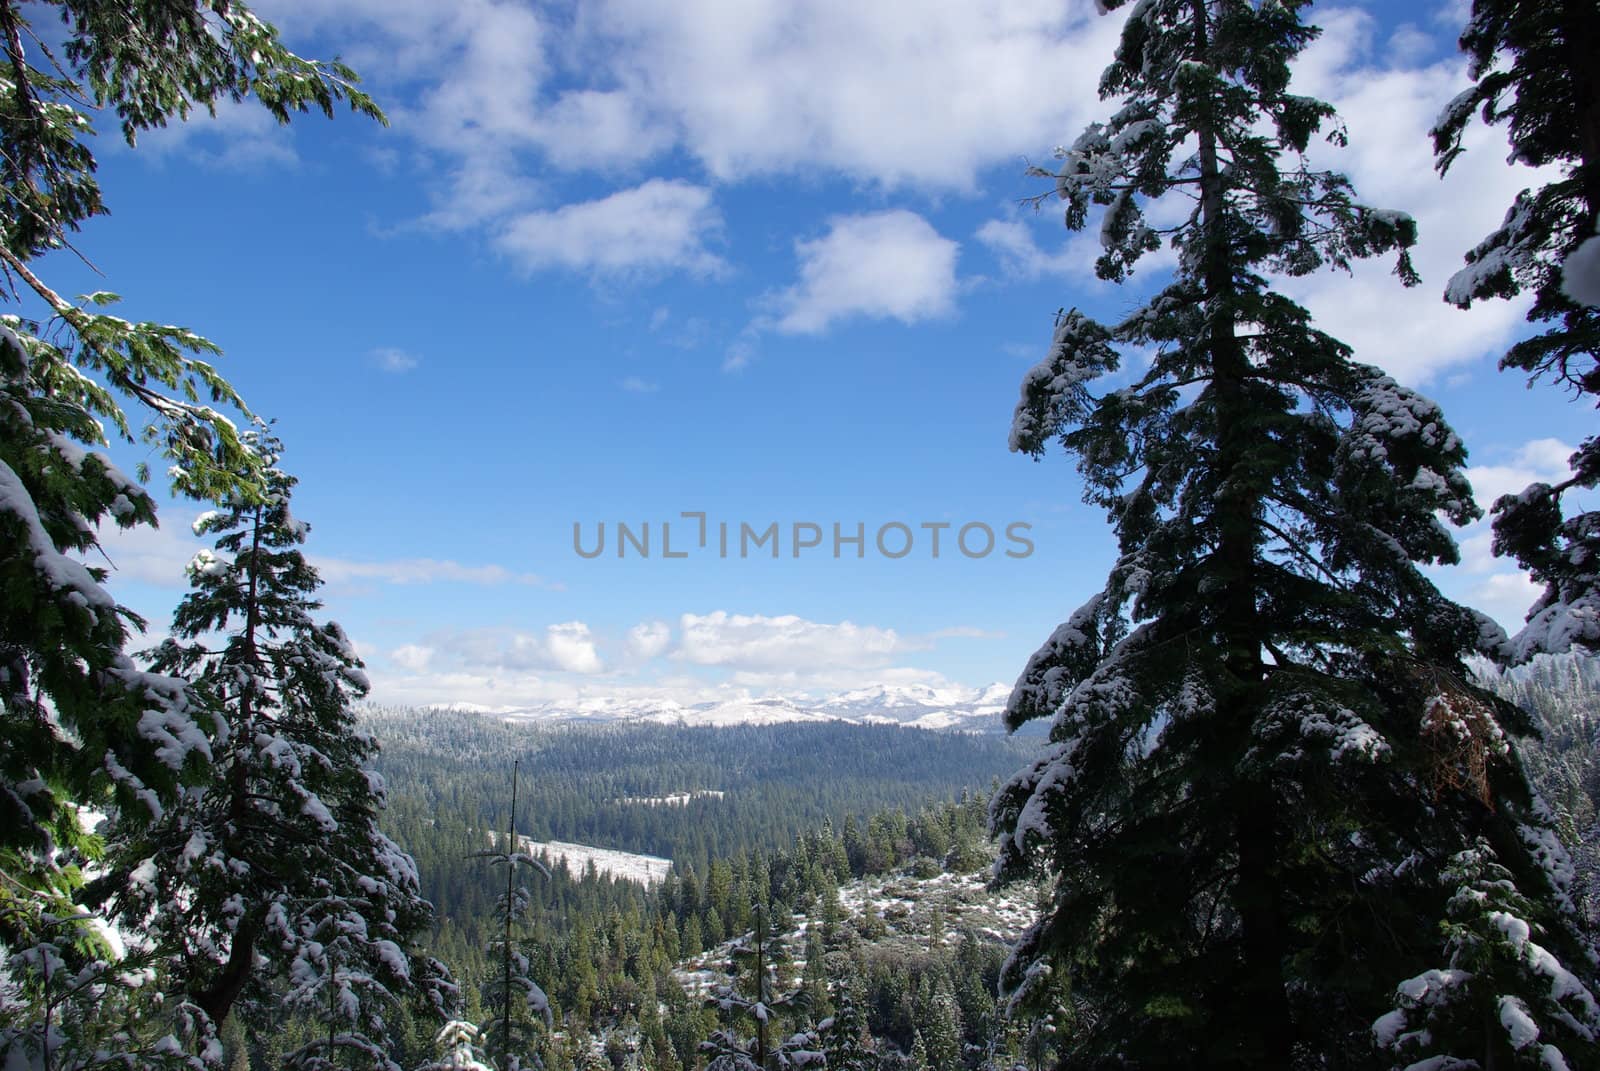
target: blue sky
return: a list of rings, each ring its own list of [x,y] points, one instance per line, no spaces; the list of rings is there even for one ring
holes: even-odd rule
[[[107,278],[64,259],[49,266],[58,290],[121,292],[124,315],[185,323],[225,346],[224,370],[261,415],[277,418],[332,614],[358,641],[382,701],[507,705],[579,696],[666,695],[686,701],[739,691],[827,691],[887,682],[974,686],[1013,678],[1048,632],[1104,580],[1112,543],[1099,512],[1083,507],[1070,458],[1032,462],[1005,449],[1020,377],[1044,353],[1055,309],[1077,305],[1108,318],[1132,307],[1159,267],[1124,292],[1093,280],[1091,247],[1063,230],[1058,210],[1018,205],[1042,187],[1023,173],[1105,110],[1093,92],[1120,23],[1083,2],[780,3],[775,0],[594,0],[546,5],[502,0],[271,0],[258,7],[302,54],[344,56],[392,117],[388,130],[348,115],[279,128],[248,106],[148,136],[135,151],[99,146],[111,217],[91,223],[80,243]],[[1302,61],[1297,88],[1333,99],[1350,127],[1351,149],[1331,155],[1370,203],[1411,211],[1421,223],[1423,287],[1405,292],[1381,263],[1294,283],[1290,290],[1358,354],[1435,397],[1469,444],[1481,499],[1557,474],[1593,418],[1558,393],[1495,371],[1496,358],[1521,330],[1521,306],[1500,302],[1462,313],[1439,300],[1447,276],[1533,176],[1506,166],[1503,134],[1479,131],[1447,182],[1432,172],[1425,132],[1439,106],[1467,83],[1454,43],[1459,4],[1318,4],[1326,36]],[[160,627],[182,589],[194,504],[171,502],[159,531],[109,536],[116,593]],[[1513,625],[1533,595],[1524,578],[1491,557],[1482,527],[1463,533],[1465,566],[1440,575],[1445,590]],[[673,520],[675,549],[694,526],[681,512],[785,531],[782,558],[659,557],[660,522]],[[956,527],[988,523],[1003,540],[986,558],[950,552]],[[878,526],[898,522],[918,534],[912,554],[888,561],[870,545]],[[652,524],[651,558],[615,557],[614,524]],[[831,557],[831,525],[868,531],[866,559]],[[589,544],[603,520],[614,540],[594,561],[573,553],[574,523]],[[825,546],[791,557],[793,523],[821,525]],[[1003,528],[1030,523],[1031,556],[1006,558]],[[924,524],[953,524],[934,560]]]

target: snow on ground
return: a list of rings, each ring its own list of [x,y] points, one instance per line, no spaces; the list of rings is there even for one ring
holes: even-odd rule
[[[910,954],[929,951],[932,946],[953,947],[968,933],[1009,947],[1035,919],[1039,888],[1022,882],[994,892],[986,887],[988,867],[971,874],[944,873],[923,880],[904,873],[856,880],[840,888],[843,926],[855,928],[870,945]],[[672,973],[691,997],[705,996],[714,985],[727,984],[731,941],[681,963]],[[803,970],[805,935],[813,920],[797,912],[795,929],[785,938],[792,958],[791,971],[797,978]]]
[[[563,866],[575,877],[581,876],[592,861],[597,872],[603,875],[651,886],[662,883],[671,871],[672,863],[671,859],[558,841],[539,842],[523,837],[518,839],[522,850],[538,858],[543,858],[551,866]]]
[[[623,797],[613,800],[614,803],[623,805],[658,806],[687,806],[692,799],[711,799],[720,800],[726,797],[726,792],[721,790],[697,790],[690,792],[684,792],[654,797]]]

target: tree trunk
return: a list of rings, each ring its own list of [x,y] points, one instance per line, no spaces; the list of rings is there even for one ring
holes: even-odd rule
[[[1276,804],[1269,784],[1238,772],[1238,763],[1250,744],[1262,697],[1264,637],[1258,611],[1257,516],[1261,504],[1248,469],[1255,431],[1246,386],[1251,370],[1232,315],[1218,309],[1235,291],[1233,256],[1225,229],[1225,188],[1215,132],[1199,127],[1200,185],[1205,297],[1208,312],[1211,383],[1218,448],[1215,514],[1218,543],[1214,553],[1219,583],[1219,638],[1223,651],[1224,677],[1217,695],[1222,751],[1217,757],[1239,782],[1230,794],[1238,868],[1234,900],[1240,918],[1243,986],[1226,1017],[1232,1042],[1224,1061],[1241,1067],[1287,1069],[1291,1063],[1295,1031],[1283,980],[1283,940],[1277,876]],[[1210,53],[1209,14],[1205,0],[1193,0],[1197,60],[1207,62]]]

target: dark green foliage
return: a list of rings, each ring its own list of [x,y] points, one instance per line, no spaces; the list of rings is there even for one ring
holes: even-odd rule
[[[866,838],[860,815],[919,807],[927,801],[986,788],[1027,753],[1028,742],[997,735],[942,734],[889,726],[793,725],[692,728],[645,725],[610,728],[510,726],[480,716],[446,711],[374,711],[367,724],[383,743],[378,768],[400,790],[395,822],[411,824],[461,815],[486,830],[505,827],[504,800],[482,790],[480,777],[485,761],[499,767],[519,757],[528,775],[524,834],[534,840],[559,840],[669,857],[704,876],[711,860],[761,846],[784,845],[827,822],[844,834],[843,847],[825,862],[842,878],[841,862],[856,873],[884,870],[892,841],[906,837],[908,829],[882,826]],[[647,806],[622,801],[699,790],[724,791],[724,798],[695,798],[685,806]],[[426,881],[450,881],[462,871],[444,859],[423,867]],[[930,838],[921,851],[942,857]],[[443,903],[442,890],[429,886],[428,896]],[[856,815],[855,833],[845,819]]]
[[[202,551],[190,566],[192,589],[175,611],[171,638],[153,653],[154,669],[189,679],[214,729],[212,778],[149,820],[122,819],[113,829],[114,872],[97,892],[112,899],[124,924],[145,935],[162,958],[165,979],[220,1025],[237,1006],[248,1016],[275,1018],[284,1004],[320,1019],[327,1030],[285,1058],[290,1066],[328,1067],[340,1050],[372,1053],[387,1030],[383,1017],[411,996],[442,1012],[449,979],[438,963],[417,954],[413,941],[430,924],[431,908],[419,895],[415,865],[376,825],[385,797],[384,783],[370,768],[376,742],[357,729],[350,703],[366,693],[367,681],[353,648],[337,624],[314,622],[320,580],[299,549],[308,529],[289,512],[294,479],[277,468],[279,443],[247,433],[246,444],[264,460],[264,498],[231,497],[197,523],[197,530],[216,535],[215,552]]]
[[[1433,403],[1361,363],[1268,281],[1391,252],[1402,283],[1416,282],[1405,252],[1416,238],[1410,217],[1361,205],[1344,175],[1311,169],[1304,155],[1312,137],[1345,140],[1328,105],[1289,92],[1290,60],[1316,35],[1297,1],[1144,0],[1134,5],[1101,89],[1117,109],[1062,152],[1053,180],[1074,229],[1103,207],[1101,277],[1119,280],[1162,242],[1178,254],[1172,279],[1121,324],[1099,325],[1077,311],[1060,319],[1049,356],[1025,378],[1012,430],[1012,449],[1038,456],[1056,438],[1076,457],[1088,500],[1105,507],[1121,551],[1104,589],[1063,624],[1028,664],[1009,703],[1008,725],[1050,718],[1050,747],[994,797],[1001,877],[1048,874],[1056,884],[1050,905],[1015,950],[1001,977],[1012,1011],[1044,1017],[1071,996],[1071,1036],[1053,1038],[1068,1066],[1372,1067],[1372,1023],[1391,1006],[1396,984],[1447,954],[1438,937],[1458,888],[1457,856],[1487,839],[1566,963],[1585,961],[1564,911],[1565,863],[1506,733],[1526,731],[1529,719],[1479,686],[1462,660],[1505,643],[1492,622],[1443,598],[1419,567],[1458,559],[1447,527],[1479,516],[1463,473],[1466,452]],[[1158,198],[1190,206],[1171,228],[1151,227],[1144,206]],[[1129,347],[1151,354],[1148,366],[1121,370]]]
[[[993,941],[963,940],[957,948],[916,953],[909,966],[901,951],[878,953],[858,945],[855,926],[839,922],[838,886],[860,875],[900,871],[914,859],[944,850],[951,865],[992,858],[984,847],[986,799],[972,794],[913,812],[889,811],[805,828],[791,808],[798,797],[780,782],[742,801],[734,794],[704,803],[694,822],[715,828],[725,819],[709,816],[718,805],[747,817],[751,846],[728,857],[681,863],[666,883],[650,891],[631,882],[574,874],[561,867],[528,887],[529,925],[522,945],[531,975],[546,983],[559,1037],[620,1039],[645,1065],[690,1068],[702,1058],[698,1046],[716,1027],[715,1016],[686,994],[670,969],[707,949],[701,926],[714,915],[731,934],[753,930],[756,903],[769,904],[773,917],[808,918],[822,941],[823,990],[833,992],[836,969],[852,969],[861,979],[861,1016],[870,1037],[887,1039],[884,1052],[908,1050],[914,1043],[917,992],[935,971],[953,988],[967,1049],[983,1047],[1001,951]],[[927,769],[931,782],[984,764],[993,747],[1014,755],[1003,740],[805,726],[777,736],[769,729],[694,730],[656,727],[551,733],[436,712],[416,717],[378,713],[367,723],[381,740],[393,802],[388,818],[396,839],[417,857],[424,886],[439,909],[429,950],[449,963],[461,981],[469,1020],[489,1018],[475,1007],[491,991],[501,962],[483,950],[494,934],[493,903],[504,887],[479,868],[461,867],[461,846],[484,842],[508,816],[482,784],[484,759],[500,762],[529,746],[521,798],[564,802],[567,823],[544,835],[567,840],[570,828],[594,830],[597,843],[617,847],[633,824],[606,825],[599,816],[614,813],[608,796],[579,790],[591,775],[658,779],[630,795],[662,794],[698,784],[672,779],[703,768],[677,765],[680,745],[713,766],[770,747],[809,755],[791,769],[797,783],[815,783],[824,797],[870,799],[885,786],[829,779],[828,769],[849,762],[865,740],[885,740],[909,771]],[[678,857],[677,845],[699,843],[681,808],[639,807],[647,823],[642,830]],[[786,981],[788,988],[816,989],[815,938],[807,938],[807,962]],[[519,814],[520,826],[539,826],[541,816],[531,807]],[[544,1052],[547,1069],[562,1065],[560,1044]],[[874,1009],[880,1001],[904,1011],[883,1019]],[[857,844],[859,872],[852,872],[846,843]],[[812,1004],[811,1019],[827,1016],[827,1006]],[[655,755],[663,765],[650,775]]]
[[[82,1005],[49,1061],[92,1057],[98,1047],[136,1059],[153,1028],[153,997],[133,1000],[147,1007],[142,1039],[112,1029],[125,995],[102,958],[109,950],[76,903],[84,863],[97,859],[101,844],[80,828],[75,808],[118,809],[132,820],[154,816],[205,781],[211,741],[184,682],[141,671],[124,653],[129,627],[143,625],[101,587],[107,573],[69,556],[94,549],[96,524],[154,525],[154,500],[91,448],[105,444],[105,424],[131,443],[137,426],[158,455],[170,460],[173,489],[202,498],[260,491],[261,466],[221,408],[248,414],[237,393],[208,362],[218,347],[185,328],[154,321],[132,322],[101,311],[116,295],[97,292],[69,302],[39,274],[43,255],[67,248],[85,222],[107,210],[95,173],[93,118],[115,112],[125,138],[223,98],[256,97],[282,120],[312,104],[328,112],[337,100],[377,117],[347,69],[295,57],[245,5],[224,0],[0,0],[0,298],[16,307],[0,316],[0,732],[0,943],[9,951],[38,950],[37,965],[63,952],[72,971],[89,971],[70,999]],[[0,1059],[13,1038],[37,1031],[45,983],[25,977],[29,961],[16,961],[19,1000],[0,1006]]]
[[[817,1035],[802,1028],[809,1011],[802,990],[789,991],[783,980],[784,967],[789,963],[786,924],[774,919],[769,927],[769,911],[759,903],[754,909],[754,929],[731,944],[729,971],[733,984],[715,986],[706,1004],[717,1011],[723,1025],[700,1046],[707,1059],[707,1071],[779,1071],[824,1065]]]
[[[495,904],[496,935],[488,950],[491,959],[499,962],[484,993],[490,1009],[499,1011],[483,1031],[484,1045],[499,1054],[500,1071],[516,1071],[524,1066],[523,1054],[532,1054],[526,1064],[538,1067],[537,1049],[540,1040],[524,1012],[540,1017],[548,1029],[554,1020],[545,991],[529,976],[530,964],[520,931],[531,910],[530,882],[535,876],[550,877],[550,868],[520,849],[517,816],[518,763],[513,765],[510,814],[506,828],[496,848],[473,855],[505,870],[505,885]]]
[[[1475,0],[1461,42],[1475,84],[1446,106],[1433,131],[1438,167],[1444,173],[1463,150],[1462,139],[1476,112],[1488,124],[1505,123],[1515,158],[1531,165],[1554,167],[1558,175],[1541,187],[1520,193],[1499,228],[1466,255],[1467,265],[1449,282],[1446,299],[1464,308],[1476,301],[1530,293],[1534,299],[1527,318],[1540,329],[1508,350],[1500,364],[1569,389],[1579,400],[1600,404],[1600,310],[1573,299],[1563,287],[1563,265],[1581,244],[1595,235],[1600,213],[1600,82],[1594,60],[1600,49],[1600,7],[1588,0]],[[1519,661],[1578,645],[1593,649],[1600,638],[1600,513],[1584,509],[1568,494],[1600,484],[1600,439],[1589,437],[1572,458],[1573,477],[1553,486],[1539,483],[1495,503],[1495,552],[1513,557],[1547,588],[1529,614],[1529,626],[1516,639],[1511,653]]]
[[[876,1064],[874,1048],[863,1003],[862,984],[852,962],[845,958],[830,988],[830,998],[834,1006],[833,1015],[818,1026],[829,1071],[872,1071]]]

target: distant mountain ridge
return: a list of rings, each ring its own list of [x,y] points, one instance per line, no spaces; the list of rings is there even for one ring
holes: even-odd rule
[[[1003,733],[1002,714],[1012,686],[997,682],[979,690],[955,686],[940,688],[920,684],[871,686],[821,698],[809,696],[746,696],[686,705],[669,699],[610,698],[552,701],[512,707],[492,707],[475,704],[450,704],[445,709],[496,716],[509,722],[572,723],[646,723],[694,726],[758,725],[803,722],[842,722],[856,724],[890,724],[939,731]]]

